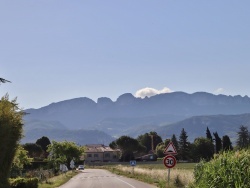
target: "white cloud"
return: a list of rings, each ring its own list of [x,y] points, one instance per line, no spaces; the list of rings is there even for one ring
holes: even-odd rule
[[[215,90],[214,93],[216,94],[220,94],[224,93],[225,89],[224,91],[224,88],[219,88]]]
[[[159,90],[152,88],[147,87],[142,89],[141,89],[137,91],[136,90],[135,96],[139,98],[145,98],[146,96],[149,97],[159,94],[165,93],[169,93],[173,91],[169,89],[170,88],[165,87],[161,90]]]

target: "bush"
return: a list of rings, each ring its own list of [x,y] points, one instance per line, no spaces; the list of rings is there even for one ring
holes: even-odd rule
[[[13,188],[38,188],[38,178],[18,178],[14,179],[10,179],[10,187]]]
[[[245,149],[241,151],[231,152],[225,152],[219,155],[216,155],[214,159],[209,162],[201,162],[195,167],[194,171],[194,175],[195,181],[190,187],[201,188],[221,187],[236,188],[250,188],[250,172],[249,168],[250,164],[250,150],[246,151]]]

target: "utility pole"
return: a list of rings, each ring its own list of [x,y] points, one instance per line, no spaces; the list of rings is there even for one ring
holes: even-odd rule
[[[154,140],[153,142],[154,135],[152,134],[148,135],[151,137],[151,149],[153,153],[155,153],[154,150]]]

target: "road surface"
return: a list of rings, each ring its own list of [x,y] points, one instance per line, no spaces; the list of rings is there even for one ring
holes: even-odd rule
[[[106,170],[98,169],[87,169],[80,171],[83,173],[80,173],[75,176],[68,181],[68,182],[58,188],[155,188],[157,187],[149,184],[148,184],[129,178],[128,178],[113,174]]]

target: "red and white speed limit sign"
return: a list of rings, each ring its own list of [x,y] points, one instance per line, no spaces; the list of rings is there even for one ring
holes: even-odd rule
[[[164,157],[163,161],[164,165],[168,168],[173,168],[176,164],[176,158],[175,157],[171,155],[168,155]]]

